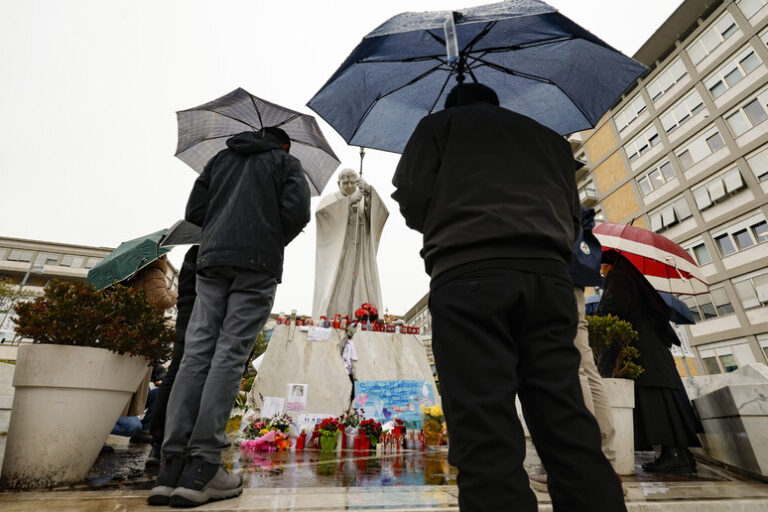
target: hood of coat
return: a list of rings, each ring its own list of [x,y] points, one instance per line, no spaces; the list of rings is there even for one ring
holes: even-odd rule
[[[246,131],[238,134],[228,139],[226,143],[228,148],[239,154],[245,155],[250,154],[257,154],[276,149],[281,149],[280,143],[272,135],[262,132]]]

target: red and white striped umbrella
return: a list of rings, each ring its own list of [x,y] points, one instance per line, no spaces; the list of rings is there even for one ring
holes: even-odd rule
[[[667,238],[652,231],[634,226],[605,222],[596,224],[593,233],[599,240],[604,250],[616,250],[628,259],[646,278],[656,290],[669,293],[694,295],[708,292],[708,285],[701,271],[691,256],[681,247]]]

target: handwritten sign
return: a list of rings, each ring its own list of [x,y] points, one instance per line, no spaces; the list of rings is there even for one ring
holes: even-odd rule
[[[364,409],[364,416],[383,423],[394,420],[395,416],[406,422],[409,428],[421,428],[421,405],[432,406],[435,402],[432,385],[425,380],[393,380],[389,381],[355,381],[355,406]]]
[[[284,398],[276,397],[264,397],[262,406],[261,411],[261,418],[270,418],[283,412],[285,400]]]

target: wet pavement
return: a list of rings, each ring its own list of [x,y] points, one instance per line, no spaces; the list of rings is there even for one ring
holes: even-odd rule
[[[408,451],[381,454],[325,453],[313,450],[296,453],[263,453],[246,456],[234,448],[226,453],[224,463],[232,470],[243,474],[246,489],[240,498],[207,505],[196,510],[308,511],[373,510],[389,511],[458,510],[456,480],[457,471],[448,464],[446,448],[435,452]],[[157,468],[143,468],[150,446],[129,443],[127,439],[111,436],[107,443],[116,449],[114,453],[100,456],[85,481],[72,486],[29,492],[0,492],[0,508],[3,512],[60,511],[103,512],[139,512],[159,509],[146,506],[147,490],[152,487]],[[653,459],[653,453],[644,452],[636,456],[638,474],[624,479],[629,510],[705,512],[719,510],[768,511],[768,484],[707,461],[700,461],[698,474],[685,477],[647,473],[639,465]],[[525,467],[531,475],[541,472],[542,468],[530,444]],[[548,494],[536,491],[541,511],[552,510]]]

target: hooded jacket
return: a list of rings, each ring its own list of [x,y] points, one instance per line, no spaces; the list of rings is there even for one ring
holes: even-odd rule
[[[267,133],[246,131],[234,136],[227,141],[227,149],[221,151],[209,161],[191,191],[186,210],[186,220],[202,226],[201,240],[197,261],[197,271],[213,266],[232,266],[265,273],[281,280],[283,265],[284,247],[298,235],[310,219],[310,191],[299,160],[283,151],[277,139]]]
[[[565,272],[581,222],[581,215],[574,175],[575,164],[568,143],[560,135],[527,117],[489,103],[475,103],[470,105],[450,108],[425,117],[419,123],[405,148],[393,179],[396,190],[392,196],[398,203],[407,225],[423,234],[423,248],[421,252],[427,272],[433,278],[452,267],[476,261],[499,258],[559,261]]]

